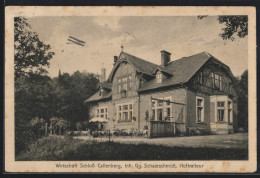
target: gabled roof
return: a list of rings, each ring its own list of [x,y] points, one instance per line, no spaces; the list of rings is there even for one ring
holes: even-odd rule
[[[153,72],[154,76],[158,70],[169,75],[173,75],[173,71],[172,70],[167,68],[163,66],[157,66]]]
[[[155,70],[158,65],[155,64],[150,62],[137,57],[124,52],[121,53],[127,60],[131,62],[131,64],[135,66],[137,70],[141,72],[149,75],[153,75],[154,70]]]
[[[229,75],[233,77],[232,73],[229,67],[217,59],[213,56],[206,52],[202,52],[188,57],[184,57],[180,59],[172,61],[165,66],[165,67],[157,65],[124,52],[121,52],[120,56],[113,69],[105,85],[111,87],[113,76],[119,66],[121,62],[126,61],[133,65],[136,69],[138,71],[143,73],[155,77],[153,79],[143,85],[138,91],[139,92],[160,88],[177,85],[187,83],[204,64],[209,60],[216,62],[224,67],[229,74]],[[155,74],[157,70],[170,74],[169,77],[164,80],[159,84],[156,83]],[[95,94],[86,101],[93,101],[105,99],[110,98],[112,95],[111,91],[104,96],[100,98],[99,93]]]
[[[108,82],[112,82],[113,76],[121,62],[126,61],[133,65],[136,69],[138,71],[145,74],[152,76],[154,75],[153,73],[156,68],[158,65],[155,64],[137,57],[129,54],[125,52],[121,52],[119,56],[119,58],[111,72],[109,78],[108,77]]]
[[[102,96],[99,95],[99,91],[97,92],[86,100],[84,101],[85,103],[90,102],[103,100],[108,99],[112,97],[112,92],[110,91],[104,95]]]
[[[98,90],[100,88],[108,89],[106,90],[111,90],[112,86],[112,84],[107,82],[102,82],[104,83],[100,83],[98,86]]]
[[[181,84],[188,82],[191,78],[202,66],[204,64],[212,57],[206,52],[201,52],[203,53],[196,54],[192,56],[186,57],[184,57],[178,60],[172,61],[165,67],[170,70],[173,71],[173,76],[166,79],[160,84],[156,84],[156,80],[152,80],[144,84],[138,91],[143,91],[158,88],[174,85]]]

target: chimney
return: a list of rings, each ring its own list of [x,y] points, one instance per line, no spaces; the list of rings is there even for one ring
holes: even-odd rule
[[[170,55],[171,57],[171,53],[168,52],[164,50],[162,50],[161,53],[161,66],[165,66],[170,62],[171,58]]]
[[[106,78],[106,70],[103,66],[101,69],[100,83],[101,83],[105,82]]]
[[[114,64],[117,62],[118,58],[117,56],[114,56]]]

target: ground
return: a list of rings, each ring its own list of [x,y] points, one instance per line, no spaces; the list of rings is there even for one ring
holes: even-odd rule
[[[232,148],[247,149],[248,145],[248,134],[246,133],[235,133],[237,134],[221,135],[214,135],[200,136],[178,137],[153,138],[153,139],[144,138],[124,137],[112,137],[111,140],[115,142],[118,142],[128,144],[142,144],[140,143],[148,144],[159,145],[171,147],[177,146],[178,147],[199,147],[220,148]],[[75,137],[83,140],[87,140],[92,139],[90,140],[94,139],[87,136],[81,136],[79,137]],[[95,140],[100,141],[106,141],[109,139],[107,138],[95,138]]]
[[[42,160],[49,161],[54,161],[63,160],[67,161],[72,160],[76,161],[85,160],[144,160],[248,160],[248,134],[238,133],[240,134],[224,135],[192,136],[188,137],[178,137],[158,138],[150,139],[146,138],[122,137],[112,137],[109,143],[108,137],[96,138],[85,136],[76,137],[55,135],[40,138],[34,143],[30,144],[28,148],[23,152],[16,156],[16,161],[38,161]]]

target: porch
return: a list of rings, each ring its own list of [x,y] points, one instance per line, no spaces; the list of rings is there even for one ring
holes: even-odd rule
[[[172,137],[178,135],[184,135],[186,131],[185,123],[186,119],[185,115],[186,109],[186,105],[183,103],[173,101],[172,97],[159,98],[151,97],[151,104],[150,117],[148,123],[148,138],[167,137]]]

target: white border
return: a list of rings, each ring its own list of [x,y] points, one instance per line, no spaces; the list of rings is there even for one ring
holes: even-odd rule
[[[256,11],[254,7],[200,7],[105,7],[107,6],[99,7],[43,7],[10,6],[5,8],[5,94],[5,171],[8,172],[221,172],[226,173],[241,172],[252,172],[256,171],[256,161],[257,157],[256,152],[256,133],[257,129],[256,118],[256,49]],[[249,15],[248,43],[249,89],[248,87],[249,108],[249,161],[158,161],[116,161],[117,164],[125,165],[127,163],[137,164],[152,163],[173,163],[178,164],[182,163],[197,164],[204,164],[203,168],[180,168],[175,169],[159,168],[152,168],[142,169],[133,168],[115,169],[97,168],[93,169],[67,168],[56,168],[55,165],[57,161],[24,161],[16,162],[14,158],[14,54],[13,43],[14,39],[13,24],[13,18],[16,16],[191,16],[202,15],[200,14],[217,15]],[[58,161],[60,163],[86,163],[89,161]],[[90,161],[92,163],[110,163],[113,161]]]

